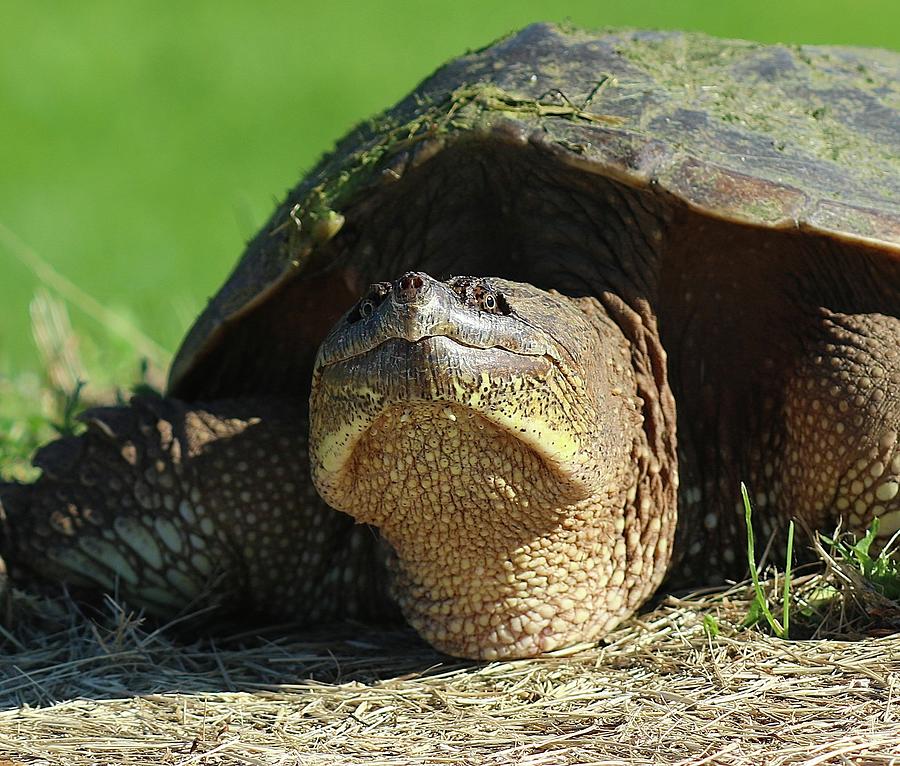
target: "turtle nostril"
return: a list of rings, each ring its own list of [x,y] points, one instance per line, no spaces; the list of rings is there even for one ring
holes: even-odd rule
[[[423,283],[421,277],[416,274],[408,274],[401,278],[400,283],[400,289],[407,290],[421,288]]]
[[[396,291],[399,299],[404,302],[414,300],[418,294],[422,291],[425,285],[425,281],[420,273],[411,272],[404,275],[397,280],[396,287]]]

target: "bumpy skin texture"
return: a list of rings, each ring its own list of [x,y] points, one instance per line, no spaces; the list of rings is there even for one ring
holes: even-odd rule
[[[4,527],[0,548],[16,577],[28,571],[119,592],[162,615],[205,604],[313,621],[337,616],[388,617],[397,604],[426,638],[450,652],[477,657],[522,656],[600,634],[640,605],[666,571],[671,586],[716,582],[745,573],[739,482],[750,484],[761,536],[778,534],[793,515],[812,528],[864,530],[877,516],[881,541],[900,526],[900,58],[888,52],[766,46],[688,34],[622,31],[596,36],[538,25],[444,66],[390,111],[355,130],[287,196],[188,335],[172,367],[169,397],[92,413],[87,435],[50,445],[36,457],[45,474],[32,486],[0,485]],[[330,504],[381,530],[360,526],[319,499],[312,480]]]
[[[836,510],[847,529],[862,530],[878,517],[880,539],[887,539],[900,528],[900,319],[878,313],[850,315],[823,310],[815,320],[804,357],[798,362],[786,391],[782,427],[773,441],[779,473],[763,506],[792,507],[815,528],[828,524]]]
[[[272,620],[318,621],[346,617],[370,618],[391,615],[383,572],[384,553],[371,529],[353,525],[350,519],[333,511],[321,501],[307,479],[306,427],[302,408],[289,401],[221,401],[207,407],[169,399],[137,398],[130,406],[92,410],[86,414],[87,433],[47,445],[34,459],[44,473],[32,487],[5,487],[1,495],[7,518],[4,553],[19,580],[27,575],[62,580],[76,586],[112,591],[162,617],[210,606]]]

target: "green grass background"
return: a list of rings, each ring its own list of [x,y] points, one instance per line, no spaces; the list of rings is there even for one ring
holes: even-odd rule
[[[69,305],[83,352],[97,377],[120,375],[123,359],[134,359],[113,330],[120,322],[132,323],[172,352],[187,326],[222,281],[249,236],[264,222],[275,202],[325,150],[354,123],[398,99],[446,59],[534,20],[567,20],[582,26],[623,25],[694,29],[769,42],[839,43],[900,48],[900,3],[895,0],[787,0],[746,3],[691,0],[631,0],[627,2],[457,0],[453,2],[232,2],[13,2],[0,2],[0,221],[65,276],[115,314],[116,321],[95,322],[76,305]],[[16,377],[41,366],[31,337],[28,304],[41,280],[0,243],[0,375]]]

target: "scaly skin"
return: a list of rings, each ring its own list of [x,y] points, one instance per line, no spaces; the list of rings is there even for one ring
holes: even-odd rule
[[[775,457],[754,467],[759,486],[770,489],[759,497],[761,508],[791,509],[813,529],[827,527],[838,514],[845,528],[859,532],[867,528],[874,517],[879,519],[878,540],[887,541],[900,527],[900,324],[900,319],[875,312],[855,315],[822,310],[812,320],[805,353],[792,370],[785,394],[780,417],[775,419],[766,440]]]
[[[34,462],[44,472],[34,485],[0,485],[4,516],[3,554],[15,579],[37,578],[64,581],[76,586],[113,591],[155,614],[170,617],[187,610],[216,605],[226,610],[279,621],[301,618],[311,622],[349,616],[371,619],[392,614],[384,593],[383,554],[372,531],[331,510],[318,497],[308,478],[305,409],[290,401],[246,400],[187,405],[176,400],[138,397],[127,407],[104,408],[86,412],[87,433],[53,442],[38,453]]]

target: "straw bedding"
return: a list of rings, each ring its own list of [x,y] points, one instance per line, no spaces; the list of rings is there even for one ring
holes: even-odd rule
[[[758,628],[740,629],[751,592],[744,586],[680,600],[670,597],[621,627],[600,645],[577,647],[541,659],[484,664],[458,661],[436,653],[405,629],[389,631],[346,623],[305,634],[290,626],[216,638],[195,636],[184,623],[154,628],[109,600],[91,618],[67,596],[37,597],[13,590],[8,596],[0,671],[0,764],[356,764],[885,764],[900,763],[900,636],[890,633],[896,626],[896,606],[875,600],[859,580],[830,565],[825,574],[801,576],[795,583],[795,629],[811,638],[787,641],[771,637]],[[836,594],[823,609],[822,593]],[[819,613],[803,624],[814,606]]]

